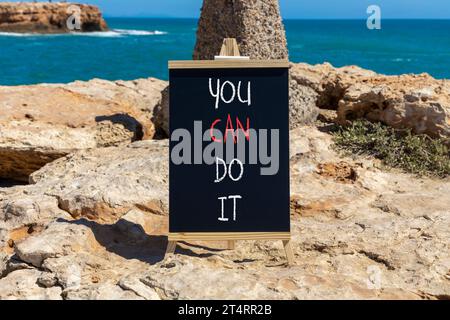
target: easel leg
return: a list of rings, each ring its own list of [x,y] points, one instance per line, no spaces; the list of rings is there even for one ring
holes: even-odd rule
[[[175,241],[169,241],[167,246],[166,253],[167,254],[173,254],[175,251],[177,244],[177,242]]]
[[[293,265],[294,261],[294,256],[291,245],[290,240],[284,240],[283,243],[285,251],[287,257],[288,265]]]
[[[228,243],[228,250],[234,250],[235,248],[235,241],[233,240],[229,240]]]

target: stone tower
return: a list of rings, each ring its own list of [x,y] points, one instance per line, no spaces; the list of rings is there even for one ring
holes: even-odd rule
[[[241,56],[248,56],[252,59],[288,59],[288,53],[286,37],[283,23],[281,17],[278,0],[204,0],[197,32],[197,40],[193,56],[193,60],[212,60],[220,51],[224,38],[237,38]],[[294,129],[302,124],[314,122],[317,117],[319,111],[316,106],[317,94],[314,90],[302,84],[291,78],[289,86],[290,104],[290,128]],[[169,88],[163,91],[162,101],[157,109],[153,120],[160,131],[160,136],[169,136]]]
[[[288,53],[285,32],[280,13],[278,0],[204,0],[202,10],[201,17],[199,21],[197,33],[197,40],[193,56],[193,60],[211,60],[219,53],[224,38],[236,38],[240,49],[241,55],[248,56],[252,59],[288,59]]]

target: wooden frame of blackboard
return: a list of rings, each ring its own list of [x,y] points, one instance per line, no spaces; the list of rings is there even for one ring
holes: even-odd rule
[[[281,240],[283,244],[289,265],[293,265],[294,257],[291,245],[291,232],[186,232],[184,233],[168,233],[168,244],[166,252],[168,254],[174,253],[176,248],[177,242],[184,241],[228,241],[228,249],[234,249],[234,241],[239,240]],[[169,70],[184,69],[211,69],[244,68],[289,68],[290,65],[288,60],[189,60],[185,61],[169,61],[168,65]],[[224,44],[222,47],[221,54],[228,52],[232,52],[234,56],[239,56],[239,51],[235,39],[224,39]],[[170,223],[170,214],[169,216],[169,225]]]
[[[289,62],[286,60],[230,60],[226,61],[208,60],[202,60],[194,61],[190,60],[188,61],[169,61],[169,69],[215,69],[238,68],[289,68]]]

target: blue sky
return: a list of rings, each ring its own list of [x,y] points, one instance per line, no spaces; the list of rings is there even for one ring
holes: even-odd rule
[[[412,19],[421,18],[427,18],[450,19],[450,0],[280,0],[283,18],[320,19],[364,19],[367,17],[366,10],[369,5],[375,4],[381,6],[383,18],[408,18]],[[164,17],[199,17],[202,0],[84,0],[79,1],[94,4],[100,6],[105,15],[111,17],[115,16]],[[11,0],[17,2],[20,0]]]

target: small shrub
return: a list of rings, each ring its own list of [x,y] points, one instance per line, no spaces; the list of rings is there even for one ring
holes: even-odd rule
[[[441,177],[445,177],[450,176],[450,151],[442,139],[433,139],[425,135],[416,135],[412,134],[411,130],[396,130],[380,123],[372,123],[366,120],[357,120],[347,127],[338,127],[333,134],[337,148],[344,151],[348,155],[367,155],[375,157],[383,161],[385,165],[392,167],[400,168],[408,172],[420,175],[431,175]]]

